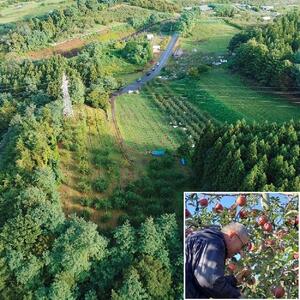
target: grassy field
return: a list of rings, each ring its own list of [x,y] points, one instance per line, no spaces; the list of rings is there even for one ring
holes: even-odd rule
[[[16,22],[24,19],[28,17],[32,17],[44,14],[52,10],[63,7],[64,7],[76,1],[70,0],[48,0],[44,1],[38,1],[22,2],[10,5],[0,10],[0,24]],[[4,1],[0,1],[0,8]]]
[[[279,91],[275,92],[267,88],[251,87],[251,85],[243,81],[240,76],[222,68],[215,68],[211,71],[201,75],[201,79],[197,80],[191,80],[185,79],[171,82],[170,85],[173,91],[184,96],[201,110],[206,111],[213,117],[223,122],[234,122],[239,119],[243,118],[248,121],[257,121],[262,122],[266,121],[277,122],[283,122],[292,119],[299,119],[300,115],[299,104],[294,103],[281,94]],[[188,84],[189,89],[185,89]]]
[[[171,89],[173,93],[182,97],[194,105],[202,112],[206,112],[213,118],[222,122],[233,122],[243,118],[249,121],[257,121],[262,122],[267,120],[273,122],[283,122],[292,119],[299,119],[300,115],[299,104],[295,103],[295,95],[292,93],[283,94],[282,92],[273,90],[270,88],[255,86],[239,76],[230,72],[227,68],[226,63],[219,66],[212,66],[208,72],[202,73],[197,77],[185,77],[182,79],[172,79],[165,80],[163,84],[157,86],[156,88],[160,89],[160,93],[164,93],[164,89]],[[192,31],[192,35],[186,38],[181,39],[180,45],[184,51],[184,55],[180,58],[176,60],[172,59],[168,66],[169,73],[175,75],[181,72],[187,73],[190,68],[200,63],[211,63],[220,60],[220,55],[226,55],[228,43],[233,35],[239,31],[237,29],[227,24],[223,20],[212,17],[199,22]]]
[[[116,142],[113,129],[111,122],[108,122],[103,111],[83,105],[76,108],[74,118],[66,120],[62,142],[60,146],[61,170],[64,177],[60,190],[64,210],[67,214],[76,213],[85,216],[92,220],[102,228],[112,227],[116,226],[118,217],[123,213],[120,211],[109,211],[110,217],[103,223],[103,217],[108,213],[103,204],[107,198],[112,194],[116,186],[123,186],[133,179],[132,171],[124,159]],[[108,186],[101,192],[94,189],[93,184],[99,178],[104,179]],[[97,207],[86,207],[83,202],[93,202]],[[82,148],[79,147],[82,143]]]
[[[129,149],[135,151],[139,152],[145,155],[146,151],[163,148],[171,150],[175,150],[180,144],[182,137],[175,128],[169,125],[167,117],[162,113],[146,94],[142,92],[140,95],[133,94],[119,96],[116,102],[116,115],[121,133]]]
[[[238,29],[228,25],[220,18],[214,18],[202,17],[198,22],[193,29],[191,35],[185,38],[181,38],[181,46],[184,51],[187,52],[197,51],[205,54],[210,53],[222,53],[226,52],[226,49],[229,42],[233,35],[237,33]]]

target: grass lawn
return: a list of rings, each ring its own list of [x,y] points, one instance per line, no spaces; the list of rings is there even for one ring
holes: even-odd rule
[[[0,24],[16,22],[28,17],[32,17],[44,14],[52,10],[63,7],[75,2],[76,1],[70,0],[47,0],[45,1],[36,1],[22,2],[10,5],[6,8],[2,8],[0,14]],[[3,1],[1,1],[0,4],[1,5]]]
[[[170,126],[166,117],[156,106],[150,99],[149,96],[142,93],[137,95],[138,94],[123,95],[117,98],[116,105],[116,116],[121,133],[128,147],[146,155],[146,151],[161,148],[172,150],[174,150],[179,146],[182,139],[177,130]]]
[[[232,36],[238,32],[238,29],[228,25],[220,18],[205,18],[200,19],[194,27],[190,36],[180,39],[181,43],[180,43],[183,50],[190,52],[197,50],[197,52],[206,53],[224,53]]]
[[[249,121],[260,121],[283,122],[292,119],[300,119],[300,113],[299,105],[290,101],[279,92],[274,93],[269,89],[256,87],[252,87],[243,81],[238,74],[233,74],[229,71],[219,67],[205,74],[201,74],[201,79],[197,80],[193,80],[185,79],[171,82],[170,85],[175,92],[185,96],[202,111],[207,111],[213,117],[223,122],[234,122],[239,119],[243,118]]]

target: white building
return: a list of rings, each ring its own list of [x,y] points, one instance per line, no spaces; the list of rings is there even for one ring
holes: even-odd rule
[[[269,11],[274,10],[274,6],[270,6],[264,5],[266,6],[261,6],[261,9],[265,11]]]
[[[270,21],[272,18],[269,16],[263,16],[262,19],[264,21]]]
[[[151,40],[155,37],[154,36],[153,34],[147,34],[147,40]]]
[[[160,53],[160,45],[153,45],[153,53]]]
[[[209,11],[213,9],[207,5],[200,5],[199,7],[201,11]]]

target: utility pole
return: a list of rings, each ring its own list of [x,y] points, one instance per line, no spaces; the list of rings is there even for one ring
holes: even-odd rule
[[[68,81],[66,76],[64,72],[63,74],[62,81],[62,87],[61,85],[63,96],[63,105],[64,103],[63,111],[63,115],[66,117],[72,117],[73,115],[73,111],[72,104],[69,93],[68,88]]]

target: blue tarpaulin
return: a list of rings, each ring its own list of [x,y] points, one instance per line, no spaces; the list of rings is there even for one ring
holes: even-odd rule
[[[187,163],[185,158],[181,158],[180,161],[181,165],[183,165],[183,166],[187,164],[185,163]]]
[[[165,150],[161,149],[159,150],[155,150],[151,151],[151,154],[154,156],[164,156],[165,154]]]

